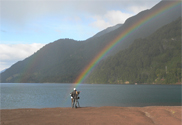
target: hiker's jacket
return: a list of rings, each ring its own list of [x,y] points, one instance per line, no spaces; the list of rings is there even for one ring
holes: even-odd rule
[[[77,95],[76,92],[78,91],[75,90],[71,93],[70,93],[73,98],[76,99],[77,99]]]

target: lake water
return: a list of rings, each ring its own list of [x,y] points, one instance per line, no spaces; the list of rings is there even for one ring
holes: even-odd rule
[[[131,107],[141,106],[139,107],[146,106],[181,106],[181,85],[118,85],[96,84],[82,84],[77,87],[77,91],[81,91],[80,96],[79,102],[81,107],[89,107],[112,106],[121,106],[128,107],[133,106]],[[1,109],[9,109],[26,108],[30,108],[63,107],[71,107],[71,103],[70,94],[73,88],[71,84],[56,84],[22,83],[0,83],[1,89],[1,106],[0,104]]]

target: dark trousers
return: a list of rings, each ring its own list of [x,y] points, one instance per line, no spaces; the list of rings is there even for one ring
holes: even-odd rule
[[[77,108],[77,105],[80,107],[78,100],[79,99],[73,99],[72,97],[72,108]]]

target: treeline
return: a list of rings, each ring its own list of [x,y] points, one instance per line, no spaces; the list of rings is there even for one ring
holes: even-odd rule
[[[146,38],[138,39],[133,42],[128,49],[123,50],[113,56],[109,57],[101,62],[99,64],[93,71],[90,75],[85,82],[90,83],[108,83],[112,84],[112,83],[116,84],[131,83],[142,83],[153,84],[151,83],[160,84],[172,84],[181,82],[181,22],[181,17],[179,19],[169,24],[164,26],[148,37]]]

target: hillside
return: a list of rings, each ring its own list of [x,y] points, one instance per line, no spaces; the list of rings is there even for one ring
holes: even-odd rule
[[[110,27],[107,28],[94,35],[93,37],[99,37],[108,33],[117,29],[123,25],[121,24],[117,24],[117,25]]]
[[[121,51],[115,55],[104,60],[100,63],[90,75],[86,82],[89,83],[155,83],[164,84],[181,83],[181,27],[182,21],[180,17],[179,19],[161,28],[154,33],[148,37],[135,40],[129,47],[128,49]]]
[[[118,28],[109,32],[96,37],[92,37],[84,41],[77,41],[69,39],[60,39],[48,44],[38,51],[31,56],[23,60],[16,63],[9,68],[5,72],[1,73],[1,83],[7,83],[5,82],[12,83],[16,82],[29,83],[36,82],[43,83],[47,82],[51,83],[55,82],[60,83],[72,83],[77,77],[89,62],[109,43],[119,35],[125,31],[125,30],[136,22],[148,15],[155,12],[155,11],[172,2],[170,1],[162,1],[149,10],[145,10],[130,18],[126,20],[124,24]],[[181,14],[181,6],[179,5],[171,8],[156,16],[139,27],[127,37],[116,46],[105,58],[114,55],[120,51],[129,47],[130,44],[134,42],[134,40],[140,38],[144,38],[148,36],[154,32],[159,28],[177,19]]]

